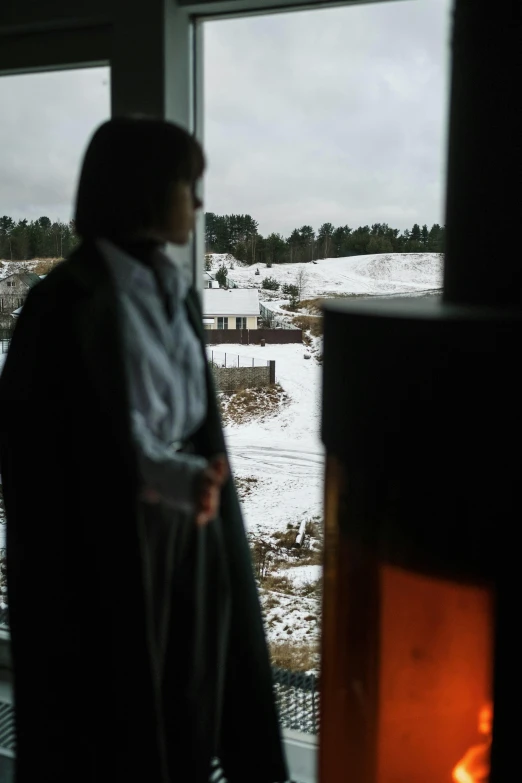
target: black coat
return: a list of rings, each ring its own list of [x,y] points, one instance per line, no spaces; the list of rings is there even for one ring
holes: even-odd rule
[[[7,519],[7,572],[17,723],[17,783],[71,783],[110,783],[135,780],[150,783],[163,781],[161,741],[163,719],[155,691],[139,517],[137,461],[132,441],[116,292],[105,261],[94,245],[84,244],[31,291],[19,318],[0,381],[0,458]],[[231,479],[223,489],[221,512],[223,543],[231,585],[230,633],[226,661],[221,668],[223,691],[219,755],[229,783],[275,783],[287,777],[273,695],[271,673],[250,556],[235,488]],[[211,377],[207,370],[209,401],[207,419],[193,439],[198,453],[207,457],[226,450]],[[183,747],[173,742],[179,757],[179,781],[191,780],[191,764],[198,755],[197,739]],[[187,309],[203,346],[204,338],[199,298],[193,289],[187,299]],[[181,701],[176,706],[178,725],[182,727],[191,707]],[[174,620],[173,627],[180,650],[188,642]],[[204,531],[199,542],[199,558],[206,546]]]

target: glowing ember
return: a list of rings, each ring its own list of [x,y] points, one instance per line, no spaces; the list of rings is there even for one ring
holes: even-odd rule
[[[487,704],[481,708],[479,713],[478,728],[479,733],[485,736],[485,740],[481,743],[471,747],[453,769],[452,776],[454,783],[488,783],[490,768],[490,753],[492,732],[493,709],[491,704]]]

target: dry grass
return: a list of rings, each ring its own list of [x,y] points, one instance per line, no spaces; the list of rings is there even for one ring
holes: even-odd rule
[[[42,259],[38,261],[33,270],[35,274],[42,275],[47,274],[55,267],[65,259],[59,258],[51,258],[49,259]]]
[[[298,530],[292,527],[287,529],[286,531],[277,531],[270,536],[277,542],[277,547],[288,549],[296,547],[296,538]]]
[[[323,332],[323,320],[322,316],[298,315],[293,318],[293,322],[297,328],[301,329],[305,332],[309,332],[314,337],[322,336]]]
[[[314,594],[321,595],[322,593],[322,578],[316,580],[304,583],[298,589],[299,595],[305,596],[309,596]]]
[[[313,299],[302,300],[299,304],[300,309],[306,310],[308,314],[313,315],[320,315],[322,310],[322,305],[325,300],[324,298],[311,298]]]
[[[307,671],[317,668],[320,654],[319,642],[311,644],[301,643],[294,643],[290,641],[274,642],[270,645],[270,653],[273,664],[281,668],[297,671]]]
[[[249,476],[245,477],[235,477],[234,482],[239,496],[241,500],[242,500],[249,496],[256,487],[258,479],[253,476]]]
[[[295,589],[291,580],[286,576],[278,574],[270,574],[262,580],[262,585],[265,590],[278,593],[282,593],[292,595],[295,593]]]
[[[265,387],[246,389],[219,395],[222,420],[225,425],[232,423],[240,424],[255,418],[263,418],[277,413],[281,407],[289,401],[289,397],[281,386],[277,383]]]

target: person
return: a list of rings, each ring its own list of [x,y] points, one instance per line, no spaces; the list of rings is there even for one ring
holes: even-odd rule
[[[17,747],[16,782],[95,783],[134,780],[163,783],[207,781],[216,756],[229,783],[276,783],[287,778],[258,597],[238,500],[229,471],[221,423],[206,357],[199,297],[182,268],[170,259],[167,246],[187,244],[201,203],[196,191],[205,166],[203,151],[193,136],[172,123],[145,117],[116,117],[98,128],[87,148],[78,187],[75,224],[81,243],[71,256],[32,289],[21,312],[0,381],[0,462],[7,519],[7,580],[12,649]]]

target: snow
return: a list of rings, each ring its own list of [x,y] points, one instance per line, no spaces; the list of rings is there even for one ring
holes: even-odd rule
[[[255,418],[240,425],[229,425],[224,429],[233,473],[239,477],[254,476],[258,481],[243,503],[246,526],[253,531],[266,533],[286,529],[288,522],[295,523],[322,514],[324,449],[320,440],[320,394],[321,368],[315,361],[305,360],[306,346],[299,344],[256,346],[227,345],[214,348],[232,353],[244,353],[256,359],[276,360],[276,380],[290,397],[289,403],[282,407],[279,414],[259,420]]]
[[[296,566],[286,569],[282,569],[277,572],[280,575],[285,576],[293,582],[294,587],[302,587],[317,581],[322,576],[322,567],[319,565],[307,565],[303,566]]]
[[[420,295],[440,292],[442,288],[443,254],[429,253],[395,254],[390,253],[326,259],[320,259],[313,263],[275,264],[269,269],[265,264],[245,266],[227,254],[212,254],[212,267],[216,269],[223,263],[229,268],[231,263],[234,268],[230,270],[229,278],[241,287],[260,287],[264,277],[274,277],[280,284],[296,282],[297,276],[302,270],[305,276],[302,299],[320,296],[358,295],[375,296]],[[254,274],[259,267],[260,275]]]
[[[3,279],[13,274],[21,272],[32,272],[36,266],[40,263],[39,259],[33,259],[29,261],[10,261],[0,260],[0,279]]]

